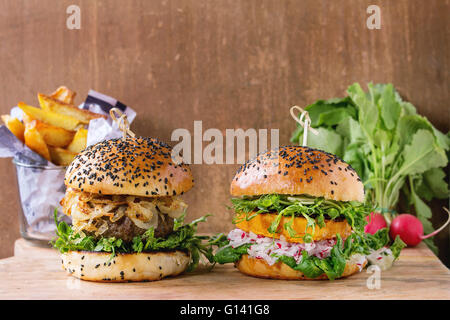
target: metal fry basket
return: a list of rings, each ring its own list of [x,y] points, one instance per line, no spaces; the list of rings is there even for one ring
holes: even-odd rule
[[[19,213],[20,232],[23,238],[30,240],[37,244],[49,246],[49,241],[55,238],[55,233],[54,210],[58,209],[58,217],[63,215],[61,210],[60,201],[64,196],[65,191],[64,178],[66,167],[58,166],[35,165],[21,162],[15,159],[12,162],[15,164],[18,190],[20,195],[21,209]],[[70,220],[63,219],[69,222]]]

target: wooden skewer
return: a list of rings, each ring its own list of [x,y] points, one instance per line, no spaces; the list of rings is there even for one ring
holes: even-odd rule
[[[311,124],[311,120],[307,111],[298,106],[294,106],[290,108],[290,111],[291,115],[295,121],[299,123],[304,129],[302,146],[306,146],[307,144],[307,137],[308,131],[310,131],[317,136],[319,132],[315,129],[310,126]],[[301,112],[301,113],[300,117],[294,114],[295,110],[297,110]],[[305,119],[304,121],[303,123],[303,119]]]
[[[130,127],[126,114],[122,113],[122,111],[117,108],[112,108],[109,113],[112,119],[118,126],[119,130],[121,130],[123,134],[123,135],[122,139],[125,140],[127,136],[128,135],[135,138],[135,134],[128,128]]]

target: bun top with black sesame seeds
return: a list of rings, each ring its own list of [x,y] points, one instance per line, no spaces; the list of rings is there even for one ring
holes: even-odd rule
[[[341,201],[364,201],[364,186],[356,171],[348,164],[334,155],[326,152],[311,148],[298,146],[285,146],[277,149],[261,153],[240,167],[232,181],[230,190],[231,196],[253,196],[267,194],[309,195],[315,197],[323,197],[327,199]]]
[[[107,140],[88,147],[79,154],[75,158],[68,168],[65,175],[65,183],[67,187],[86,192],[110,195],[130,195],[148,197],[175,196],[182,194],[193,187],[193,179],[190,168],[185,164],[176,164],[171,158],[171,146],[152,138],[137,138],[127,137],[124,141],[123,138]]]

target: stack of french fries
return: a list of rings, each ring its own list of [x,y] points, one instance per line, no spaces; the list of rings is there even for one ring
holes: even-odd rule
[[[66,166],[70,164],[76,155],[86,147],[87,136],[88,132],[87,127],[90,120],[101,117],[106,118],[106,116],[88,111],[74,106],[74,100],[76,93],[64,86],[60,86],[55,92],[50,95],[38,93],[38,97],[40,108],[34,107],[21,102],[18,103],[18,107],[23,111],[23,123],[19,119],[8,115],[2,115],[1,117],[6,126],[14,135],[31,149],[46,159],[57,165]]]

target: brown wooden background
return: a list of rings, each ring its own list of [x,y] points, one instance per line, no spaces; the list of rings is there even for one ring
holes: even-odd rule
[[[139,111],[132,129],[140,135],[155,136],[169,142],[172,131],[177,128],[193,129],[193,120],[203,120],[203,128],[245,128],[280,128],[280,144],[287,144],[295,125],[289,114],[289,107],[295,104],[306,105],[319,98],[341,97],[352,82],[390,82],[442,131],[449,131],[449,1],[398,0],[394,1],[357,0],[339,1],[263,1],[259,0],[225,1],[158,1],[0,0],[0,112],[5,113],[20,100],[37,105],[36,92],[49,93],[63,83],[78,92],[77,103],[82,101],[90,88],[115,97]],[[215,214],[200,231],[226,231],[231,228],[230,215],[225,206],[229,204],[228,187],[238,165],[193,165],[196,187],[185,196],[190,208],[190,219],[210,212]],[[0,258],[12,255],[14,240],[19,237],[18,224],[18,200],[13,166],[10,159],[0,159]],[[366,29],[367,7],[371,4],[380,5],[382,12],[382,30]],[[66,25],[66,7],[77,3],[81,9],[81,30],[67,30]],[[441,259],[449,263],[449,232],[443,232],[438,237]],[[436,227],[444,218],[444,212],[439,209],[446,201],[434,203],[434,223]]]

